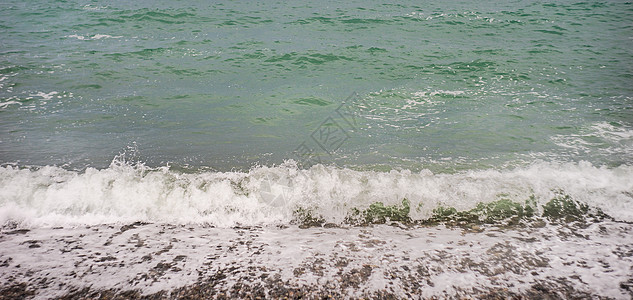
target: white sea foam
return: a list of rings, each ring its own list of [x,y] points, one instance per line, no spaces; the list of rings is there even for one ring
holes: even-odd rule
[[[36,170],[22,169],[10,166],[0,168],[0,224],[16,223],[23,227],[39,227],[143,221],[183,224],[192,223],[206,223],[222,227],[240,225],[285,224],[292,221],[296,210],[302,208],[324,217],[328,222],[342,223],[354,208],[361,210],[376,202],[382,202],[386,205],[400,204],[405,197],[410,202],[412,219],[428,219],[439,205],[464,210],[474,208],[477,204],[507,199],[521,203],[533,197],[539,204],[544,204],[562,193],[590,206],[599,208],[616,219],[633,221],[633,166],[621,166],[617,168],[596,167],[587,162],[559,164],[541,162],[527,167],[508,170],[488,170],[470,171],[453,174],[434,174],[427,170],[412,172],[407,170],[386,172],[360,171],[318,165],[306,170],[297,168],[292,161],[277,167],[257,167],[248,172],[213,172],[183,173],[170,170],[166,167],[152,169],[144,166],[122,163],[115,160],[109,168],[100,170],[89,168],[83,172],[68,171],[59,167],[47,166]]]
[[[104,34],[96,34],[92,36],[87,35],[87,36],[72,34],[73,35],[68,35],[65,37],[74,38],[75,38],[79,40],[97,40],[102,39],[111,38],[115,39],[122,38],[122,36],[115,36]]]
[[[29,96],[34,97],[39,97],[43,99],[44,100],[50,100],[54,97],[60,93],[56,91],[53,91],[48,93],[40,92],[39,92],[35,94],[29,94]]]
[[[590,152],[593,149],[599,148],[601,152],[609,155],[614,154],[633,154],[633,130],[625,127],[617,127],[606,122],[596,122],[582,129],[578,134],[556,135],[551,138],[554,143],[561,147],[569,149],[577,154]]]
[[[83,6],[82,9],[86,10],[90,10],[97,11],[107,9],[110,7],[108,6],[104,6],[92,5],[88,4]]]
[[[9,106],[9,105],[18,104],[16,105],[21,105],[21,102],[16,101],[12,100],[11,100],[4,102],[0,102],[0,109],[3,109]]]
[[[171,297],[178,294],[177,288],[201,283],[214,293],[257,289],[272,292],[270,283],[281,282],[286,288],[303,287],[307,291],[338,293],[340,298],[369,298],[377,292],[389,292],[397,298],[457,298],[472,297],[487,291],[509,291],[521,295],[541,291],[563,299],[572,290],[615,299],[630,299],[629,288],[630,270],[633,265],[630,224],[605,221],[578,228],[553,225],[515,230],[486,226],[483,232],[473,232],[440,226],[403,229],[386,225],[366,227],[300,229],[294,226],[286,228],[211,228],[204,226],[175,226],[167,224],[136,224],[129,226],[97,226],[60,229],[40,228],[28,231],[4,231],[0,243],[0,255],[3,265],[0,281],[10,284],[26,282],[35,299],[52,299],[87,287],[96,292],[109,289],[122,290],[138,289],[145,294],[172,291]],[[309,293],[306,298],[317,298]]]
[[[105,34],[96,34],[90,39],[99,40],[97,39],[110,38],[122,38],[122,36],[113,36]]]

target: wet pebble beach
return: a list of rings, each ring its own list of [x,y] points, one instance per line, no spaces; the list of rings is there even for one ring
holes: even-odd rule
[[[397,299],[404,298],[429,299],[508,299],[627,299],[633,296],[633,225],[608,221],[586,224],[562,224],[543,226],[537,222],[514,228],[490,225],[473,228],[438,226],[405,226],[401,224],[326,228],[271,227],[217,228],[206,226],[180,226],[138,223],[120,226],[108,225],[68,228],[3,230],[0,236],[0,265],[1,299],[249,299],[302,299],[349,298]]]

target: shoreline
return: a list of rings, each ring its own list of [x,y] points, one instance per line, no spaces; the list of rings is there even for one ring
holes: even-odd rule
[[[122,226],[105,225],[69,228],[4,231],[0,233],[0,281],[5,282],[1,299],[15,298],[52,299],[126,299],[291,298],[412,298],[429,299],[470,297],[487,299],[510,298],[604,298],[627,299],[633,295],[633,246],[630,242],[633,224],[609,221],[603,221],[584,225],[556,224],[510,228],[484,224],[477,232],[465,228],[438,226],[402,228],[388,225],[342,228],[271,228],[267,227],[227,228],[136,223]]]
[[[54,298],[60,300],[83,299],[141,299],[145,300],[164,299],[288,299],[339,299],[350,298],[349,295],[335,291],[327,291],[313,287],[300,287],[292,286],[287,283],[270,281],[265,287],[253,288],[249,286],[245,289],[241,289],[244,285],[238,283],[231,289],[216,289],[211,277],[205,282],[198,282],[194,284],[169,291],[163,291],[146,295],[137,290],[94,290],[87,288],[72,291],[62,296]],[[610,298],[576,290],[566,282],[565,278],[560,278],[553,284],[545,282],[535,284],[528,289],[517,293],[506,289],[484,289],[476,291],[459,291],[453,294],[436,295],[419,299],[554,299],[610,299]],[[20,284],[0,290],[1,294],[0,299],[26,299],[36,294],[25,284]],[[362,293],[360,299],[400,299],[404,297],[385,291],[375,291],[370,293]],[[406,293],[406,299],[417,299],[417,295]]]

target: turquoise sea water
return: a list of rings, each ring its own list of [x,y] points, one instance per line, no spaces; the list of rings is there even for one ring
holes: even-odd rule
[[[397,204],[405,197],[417,205],[428,203],[468,208],[479,202],[494,201],[502,194],[521,202],[533,195],[547,203],[557,191],[594,204],[614,201],[602,208],[625,212],[633,207],[630,183],[633,159],[633,3],[620,1],[512,1],[427,3],[407,0],[394,5],[375,1],[210,2],[204,1],[3,1],[0,5],[0,162],[3,166],[2,200],[7,219],[18,218],[12,209],[34,209],[34,216],[47,216],[47,205],[62,205],[60,214],[102,213],[102,203],[108,216],[127,215],[109,206],[131,195],[155,195],[140,207],[144,218],[170,219],[174,212],[150,213],[166,199],[185,199],[186,215],[208,216],[228,203],[250,203],[254,214],[263,212],[257,201],[271,202],[251,192],[261,189],[278,200],[275,187],[291,190],[291,209],[329,199],[340,206],[351,201],[364,208],[375,200]],[[115,181],[128,175],[139,184],[117,194]],[[478,193],[492,186],[470,182],[467,174],[486,177],[494,187],[490,195]],[[445,189],[447,196],[418,195],[424,187]],[[186,201],[220,199],[227,201],[201,208]],[[613,177],[608,183],[583,190],[583,181],[593,181]],[[143,186],[147,170],[165,175]],[[234,217],[266,222],[270,212],[264,211],[266,218],[256,215]],[[544,188],[540,183],[550,177],[563,180]],[[372,184],[386,175],[391,185]],[[212,190],[203,188],[209,181],[222,186]],[[54,192],[62,191],[65,207]],[[195,199],[196,190],[205,195]]]

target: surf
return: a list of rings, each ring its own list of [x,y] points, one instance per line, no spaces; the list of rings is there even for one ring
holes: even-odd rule
[[[26,168],[14,166],[0,166],[0,225],[24,228],[148,222],[179,224],[205,224],[218,227],[287,225],[318,220],[318,224],[352,225],[395,221],[417,223],[433,220],[446,220],[446,214],[480,220],[516,217],[519,212],[531,211],[533,216],[542,216],[551,205],[573,205],[585,213],[604,214],[621,221],[633,222],[633,166],[624,165],[613,168],[595,166],[588,162],[570,163],[536,162],[528,166],[505,169],[468,170],[455,173],[434,173],[426,169],[416,172],[409,170],[363,171],[333,166],[318,165],[301,169],[292,159],[278,166],[256,166],[247,171],[216,172],[204,170],[185,172],[165,166],[153,167],[114,159],[108,168],[75,171],[56,166]]]

